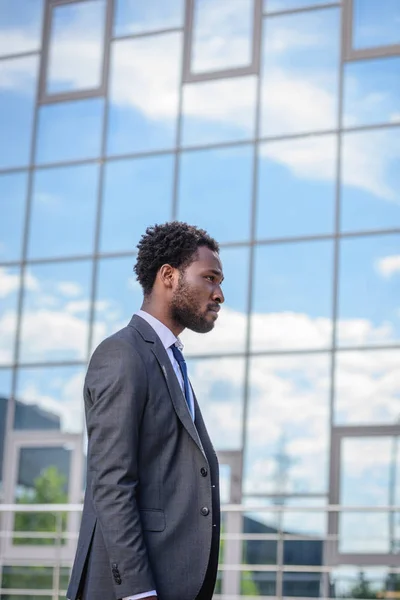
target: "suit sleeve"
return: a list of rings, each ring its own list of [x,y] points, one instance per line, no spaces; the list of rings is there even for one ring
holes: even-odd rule
[[[91,360],[86,379],[86,394],[89,404],[86,412],[88,435],[88,462],[94,507],[108,553],[111,571],[114,576],[116,599],[156,589],[149,563],[143,536],[137,501],[138,477],[138,452],[141,420],[147,397],[147,374],[142,359],[134,348],[119,339],[109,338],[98,347]]]

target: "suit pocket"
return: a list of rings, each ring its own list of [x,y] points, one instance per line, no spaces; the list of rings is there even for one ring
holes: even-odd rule
[[[148,531],[163,531],[166,527],[164,511],[159,509],[140,509],[140,514],[142,525],[143,530]]]

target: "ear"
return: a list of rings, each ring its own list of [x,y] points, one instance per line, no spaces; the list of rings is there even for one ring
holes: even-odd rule
[[[158,274],[160,279],[162,283],[165,287],[170,289],[174,287],[174,281],[176,277],[176,275],[177,269],[168,264],[164,264],[160,269]]]

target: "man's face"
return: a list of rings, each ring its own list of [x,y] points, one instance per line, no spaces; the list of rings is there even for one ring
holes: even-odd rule
[[[222,265],[218,254],[205,246],[198,249],[195,259],[181,274],[171,302],[171,313],[175,322],[184,328],[200,333],[206,333],[212,330],[217,319],[220,306],[224,301],[224,297],[221,287],[223,278]]]

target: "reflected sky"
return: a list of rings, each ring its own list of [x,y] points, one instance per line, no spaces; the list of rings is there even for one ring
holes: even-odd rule
[[[335,190],[336,147],[337,141],[335,136],[326,136],[304,139],[265,143],[260,146],[257,215],[257,238],[263,238],[308,235],[316,234],[332,233],[334,225]]]
[[[20,269],[12,267],[0,267],[0,364],[11,364],[13,360],[17,317],[16,315],[20,282]]]
[[[11,394],[12,376],[12,369],[0,369],[0,397],[5,398],[9,398]]]
[[[0,260],[7,261],[20,259],[22,250],[24,223],[27,187],[27,173],[18,173],[0,176],[0,211],[1,215],[0,224]]]
[[[89,261],[38,265],[30,265],[25,282],[25,294],[22,320],[20,360],[28,362],[85,359],[87,352],[88,324],[92,266]]]
[[[100,155],[104,103],[101,98],[45,105],[40,108],[36,149],[36,163],[49,163],[90,158],[94,158]]]
[[[338,345],[390,344],[399,339],[400,331],[400,316],[398,300],[400,296],[400,258],[399,254],[400,242],[400,236],[394,235],[384,235],[341,240],[339,282],[338,321]]]
[[[248,240],[250,233],[251,201],[251,190],[253,159],[253,148],[249,146],[235,149],[222,149],[183,153],[181,157],[178,211],[178,218],[204,228],[221,243],[231,241],[239,241]]]
[[[86,254],[93,252],[94,246],[95,221],[98,190],[98,165],[84,165],[75,167],[58,168],[35,171],[34,184],[31,212],[28,255],[32,258]]]
[[[400,362],[400,350],[388,350],[386,351],[360,351],[338,352],[336,356],[335,395],[335,413],[334,420],[336,425],[396,424],[399,420],[400,414],[399,398],[400,394],[400,380],[398,376],[398,369]]]
[[[326,347],[330,345],[333,262],[333,245],[331,241],[300,242],[299,243],[258,246],[255,253],[255,263],[253,281],[253,308],[251,346],[253,350],[267,350],[289,348],[303,348]]]
[[[102,252],[123,251],[133,251],[148,226],[167,221],[172,218],[172,202],[174,167],[175,162],[173,154],[140,159],[115,161],[107,163],[105,174],[101,236],[100,247]]]
[[[353,47],[356,49],[371,48],[381,46],[400,44],[400,5],[398,0],[386,0],[378,5],[375,0],[353,0]]]
[[[336,124],[339,50],[339,9],[329,9],[271,18],[264,21],[261,122],[261,135],[266,136],[296,133],[334,128]]]
[[[37,56],[0,60],[0,130],[2,134],[0,140],[0,168],[8,168],[27,165],[30,160],[31,141],[38,70],[38,61]]]
[[[18,370],[16,399],[28,405],[36,406],[48,413],[48,417],[51,422],[56,418],[60,418],[60,429],[69,432],[81,432],[83,428],[83,405],[82,394],[84,375],[84,367],[67,367],[26,368]],[[24,428],[30,429],[29,421]],[[46,419],[46,414],[42,414],[42,419]],[[30,422],[34,424],[34,419]]]
[[[264,10],[267,12],[281,11],[288,10],[311,6],[317,6],[321,4],[325,4],[327,0],[264,0]]]
[[[53,6],[52,11],[51,34],[49,43],[47,72],[46,91],[50,94],[96,88],[100,86],[102,77],[102,65],[106,9],[106,0],[87,0],[83,2]],[[80,65],[77,70],[77,61]]]
[[[192,73],[197,73],[250,66],[252,57],[252,40],[254,13],[254,0],[232,0],[228,2],[216,2],[212,0],[194,0],[191,66]]]
[[[112,49],[110,80],[110,98],[107,152],[111,155],[173,148],[175,144],[178,105],[178,92],[180,72],[180,59],[182,48],[182,36],[179,32],[154,36],[114,42]]]
[[[184,0],[157,0],[148,0],[145,2],[139,2],[136,0],[116,0],[115,4],[114,25],[114,35],[118,37],[126,35],[135,34],[183,26],[184,12]]]
[[[341,225],[344,231],[357,231],[367,229],[391,228],[398,227],[400,223],[400,148],[400,137],[398,129],[359,132],[343,134],[342,145],[343,156],[342,160]]]
[[[42,18],[44,2],[43,0],[31,0],[27,2],[26,0],[0,0],[0,55],[8,55],[39,50],[41,41]]]
[[[245,493],[250,494],[255,492],[274,493],[327,493],[328,465],[329,393],[329,374],[330,362],[328,356],[310,355],[281,357],[256,357],[251,360],[250,382],[251,382],[247,429],[247,445],[245,455]]]

